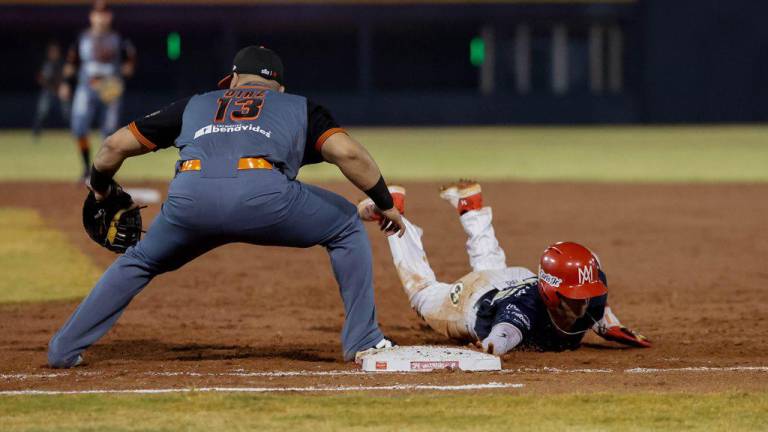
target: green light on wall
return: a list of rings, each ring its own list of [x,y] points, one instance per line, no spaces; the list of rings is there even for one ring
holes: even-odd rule
[[[484,62],[485,52],[485,43],[482,37],[476,37],[470,40],[470,61],[473,66],[478,67]]]
[[[167,56],[169,59],[174,61],[179,59],[181,54],[181,40],[180,36],[178,32],[173,32],[168,34],[167,39]]]

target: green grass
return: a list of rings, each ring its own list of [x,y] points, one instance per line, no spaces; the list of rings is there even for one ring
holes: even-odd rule
[[[440,180],[467,177],[495,179],[658,182],[768,182],[768,126],[623,127],[478,127],[456,128],[351,128],[351,133],[369,149],[381,166],[386,177],[395,180]],[[50,132],[38,143],[33,142],[29,133],[18,131],[0,133],[0,146],[3,156],[0,160],[0,180],[71,180],[77,177],[80,169],[75,145],[65,132]],[[177,154],[173,148],[129,161],[119,175],[123,179],[171,179]],[[302,169],[301,179],[313,181],[339,180],[343,178],[333,166],[323,164]],[[94,148],[98,147],[98,137],[94,136]]]
[[[362,394],[332,395],[265,395],[192,393],[154,396],[112,395],[0,397],[0,431],[213,431],[268,430],[321,432],[338,430],[405,431],[412,432],[458,430],[491,431],[511,430],[560,431],[664,431],[720,431],[763,430],[768,422],[768,393],[746,394],[741,393],[693,395],[682,394],[584,395],[522,396],[495,393],[438,395],[421,393],[409,395],[377,396]]]
[[[0,208],[0,267],[3,273],[0,279],[0,302],[41,301],[79,297],[87,293],[101,273],[86,256],[71,244],[62,232],[46,226],[40,215],[32,209]]]

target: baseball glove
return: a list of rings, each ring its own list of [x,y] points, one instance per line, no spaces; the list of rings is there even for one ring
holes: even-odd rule
[[[133,201],[130,195],[122,190],[119,185],[113,183],[111,191],[107,197],[101,201],[97,201],[93,191],[89,192],[83,206],[83,225],[90,238],[100,245],[113,252],[122,253],[129,247],[134,245],[139,241],[142,230],[142,221],[139,207]]]
[[[103,103],[108,104],[119,98],[122,94],[124,90],[124,85],[122,79],[115,77],[107,77],[99,80],[94,86],[99,98]]]

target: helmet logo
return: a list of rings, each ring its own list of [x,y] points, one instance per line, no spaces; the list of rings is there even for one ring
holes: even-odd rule
[[[545,272],[541,269],[539,269],[539,279],[554,287],[559,287],[563,280],[553,275],[549,274]],[[581,275],[581,271],[579,274]]]
[[[582,268],[578,268],[578,272],[579,284],[583,284],[586,282],[592,282],[593,280],[593,267],[588,265],[586,265]]]

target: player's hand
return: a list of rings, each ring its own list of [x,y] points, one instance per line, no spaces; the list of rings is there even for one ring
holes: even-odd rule
[[[475,341],[471,342],[468,342],[465,346],[465,348],[475,351],[481,352],[485,352],[481,341]]]
[[[110,184],[110,187],[103,193],[98,192],[89,185],[87,185],[88,189],[93,192],[96,202],[102,202],[109,196],[113,189],[113,188]]]
[[[59,85],[58,91],[58,95],[59,99],[65,101],[69,101],[71,98],[71,89],[70,85],[66,83],[63,83]]]
[[[401,238],[405,233],[406,228],[400,213],[395,206],[388,210],[381,210],[377,209],[377,212],[383,217],[379,222],[380,229],[388,236],[396,234]]]
[[[134,74],[134,67],[133,63],[127,63],[129,62],[125,63],[121,66],[121,75],[126,78],[131,78]]]
[[[609,341],[617,342],[625,345],[643,348],[650,348],[652,345],[650,340],[644,336],[624,326],[614,326],[606,329],[602,332],[598,334],[603,338]]]
[[[142,230],[142,222],[140,210],[129,194],[123,191],[114,181],[104,199],[103,195],[101,201],[97,201],[95,192],[91,191],[88,195],[83,206],[83,225],[86,232],[93,241],[111,251],[118,253],[123,253],[130,247],[135,245],[139,241]]]

